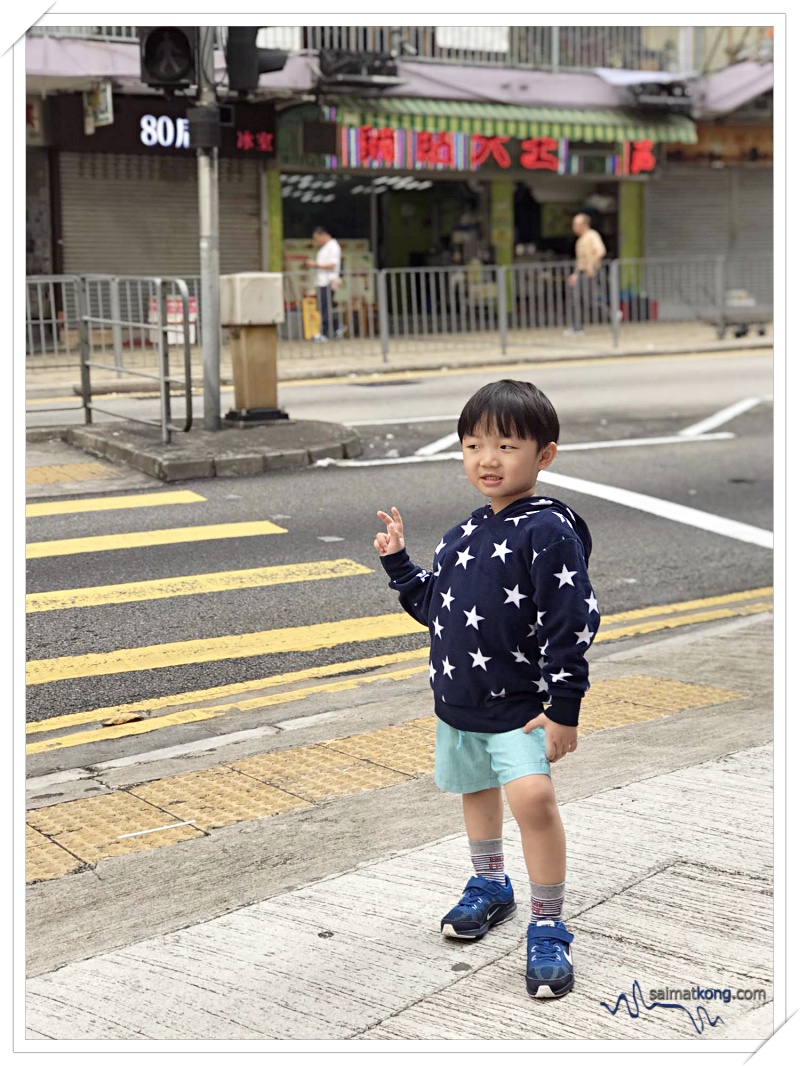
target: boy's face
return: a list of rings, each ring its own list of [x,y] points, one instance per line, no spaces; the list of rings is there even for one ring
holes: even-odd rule
[[[462,453],[465,471],[471,484],[489,499],[495,514],[516,500],[535,494],[536,482],[539,470],[549,466],[556,454],[557,446],[553,441],[542,447],[535,441],[514,436],[502,437],[498,435],[495,427],[482,426],[475,429],[474,433],[463,438]]]

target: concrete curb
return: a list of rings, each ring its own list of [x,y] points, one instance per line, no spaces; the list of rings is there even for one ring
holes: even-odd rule
[[[97,426],[71,426],[29,430],[25,437],[30,443],[59,439],[90,454],[127,465],[161,481],[170,482],[203,478],[244,476],[308,466],[323,458],[354,458],[362,454],[361,440],[356,431],[335,423],[300,421],[284,421],[235,431],[225,429],[212,433],[201,428],[172,444],[163,444],[156,428],[125,423]]]
[[[537,363],[553,361],[572,361],[590,359],[630,359],[654,356],[716,353],[741,350],[773,349],[773,339],[758,338],[746,344],[726,342],[703,345],[679,345],[629,351],[544,352],[531,356],[510,352],[469,360],[444,358],[435,364],[427,362],[398,363],[383,363],[359,370],[333,370],[324,367],[295,365],[279,368],[279,383],[320,378],[338,378],[345,381],[352,376],[379,375],[437,370],[443,367],[450,370],[468,370],[479,366],[506,365],[510,363]],[[135,393],[151,390],[155,396],[157,392],[150,378],[137,382],[97,383],[92,390],[94,395]],[[58,396],[71,389],[78,397],[81,393],[80,383],[59,385],[26,384],[26,395],[44,398]],[[221,387],[233,387],[233,378],[227,375],[221,377]],[[193,389],[202,389],[202,377],[193,381]]]

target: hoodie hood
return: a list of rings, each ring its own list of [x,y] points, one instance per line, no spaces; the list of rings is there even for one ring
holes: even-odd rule
[[[586,562],[588,563],[592,548],[592,540],[590,532],[586,523],[579,515],[564,503],[552,497],[536,496],[522,498],[511,503],[500,512],[494,513],[490,504],[484,505],[471,513],[474,518],[506,520],[518,515],[525,515],[535,511],[550,510],[561,514],[578,536],[583,544]]]

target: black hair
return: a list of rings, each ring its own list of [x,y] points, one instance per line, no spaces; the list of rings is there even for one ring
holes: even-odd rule
[[[560,430],[558,416],[549,399],[534,384],[508,379],[503,379],[485,385],[468,400],[460,416],[457,429],[460,440],[480,429],[492,431],[503,437],[515,436],[520,438],[533,440],[542,448],[552,441],[557,443]]]
[[[322,226],[316,226],[313,231],[313,235],[321,234],[330,235],[328,230]]]

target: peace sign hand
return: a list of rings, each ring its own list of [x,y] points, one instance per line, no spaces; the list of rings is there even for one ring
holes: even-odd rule
[[[381,556],[393,554],[404,549],[405,545],[403,533],[403,521],[397,508],[391,507],[392,516],[382,511],[377,511],[377,516],[383,520],[386,525],[386,532],[381,532],[376,535],[374,542],[374,546]]]

